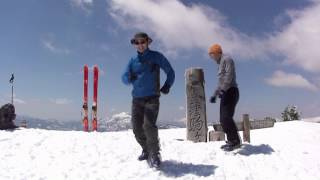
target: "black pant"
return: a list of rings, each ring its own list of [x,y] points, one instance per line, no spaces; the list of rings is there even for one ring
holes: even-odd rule
[[[137,141],[141,146],[143,150],[144,150],[150,153],[156,153],[160,151],[158,133],[158,128],[156,124],[157,119],[159,110],[159,97],[146,97],[144,98],[134,98],[132,101],[132,118],[131,120],[134,134]]]
[[[234,87],[231,87],[222,95],[220,103],[220,122],[222,126],[223,130],[226,134],[227,136],[227,140],[236,143],[240,143],[240,138],[237,129],[236,125],[233,118],[235,112],[235,108],[237,103],[239,99],[239,92],[238,88]]]

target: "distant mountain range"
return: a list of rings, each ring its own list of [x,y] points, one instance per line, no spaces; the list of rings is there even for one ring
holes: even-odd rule
[[[26,116],[17,116],[15,122],[15,124],[18,126],[22,126],[25,122],[27,128],[45,129],[50,130],[71,130],[80,131],[82,130],[82,126],[81,121],[60,121],[52,119],[43,119]]]
[[[43,119],[26,116],[19,116],[19,114],[16,118],[15,123],[17,126],[21,126],[25,123],[27,128],[45,129],[50,130],[79,131],[83,131],[83,126],[81,121],[60,121],[53,119]],[[98,122],[98,131],[102,132],[109,131],[121,131],[125,130],[132,129],[131,122],[131,117],[128,113],[124,112],[121,113],[117,114],[116,114],[111,117],[112,118],[106,119],[100,119]],[[183,126],[168,124],[163,124],[159,123],[158,126],[159,129],[165,129],[176,128],[185,127]]]
[[[19,116],[19,114],[16,118],[15,123],[17,126],[21,126],[25,120],[27,128],[45,129],[50,130],[78,131],[82,131],[83,129],[81,120],[77,121],[60,121],[52,119],[45,119],[35,118],[27,116]],[[124,112],[118,114],[114,114],[111,118],[100,119],[98,122],[99,128],[98,126],[98,131],[102,132],[109,131],[121,131],[125,130],[132,129],[131,122],[131,114]],[[183,123],[172,124],[168,123],[158,123],[158,128],[160,129],[183,128],[185,128],[185,124]],[[313,117],[315,118],[302,119],[303,121],[312,122],[320,122],[320,117]],[[213,123],[208,123],[209,128]]]

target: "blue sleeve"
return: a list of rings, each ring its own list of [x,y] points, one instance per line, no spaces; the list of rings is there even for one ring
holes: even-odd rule
[[[131,82],[129,76],[130,78],[131,70],[131,66],[132,60],[131,58],[122,76],[122,81],[125,85],[129,85]]]
[[[164,55],[160,54],[159,62],[158,62],[161,69],[166,73],[167,77],[166,82],[165,80],[165,85],[168,85],[170,88],[173,84],[175,79],[175,73],[171,65],[167,59]]]

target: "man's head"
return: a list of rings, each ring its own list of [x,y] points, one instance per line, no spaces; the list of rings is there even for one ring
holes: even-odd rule
[[[152,40],[146,33],[142,32],[139,32],[134,35],[134,36],[131,40],[131,44],[133,44],[137,50],[137,51],[141,53],[145,51],[148,47],[150,43],[151,45]]]
[[[208,53],[210,57],[211,58],[217,62],[219,65],[221,57],[223,52],[221,46],[218,44],[214,44],[208,49]]]

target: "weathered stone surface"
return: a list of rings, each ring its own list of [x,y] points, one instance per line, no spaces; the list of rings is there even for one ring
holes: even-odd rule
[[[207,142],[207,132],[208,132],[206,112],[206,106],[204,86],[204,74],[202,68],[191,68],[187,70],[185,75],[186,79],[186,85],[187,107],[187,120],[186,124],[187,130],[187,140],[195,142]]]
[[[225,133],[220,131],[215,131],[211,130],[213,131],[209,131],[209,141],[225,141]]]

